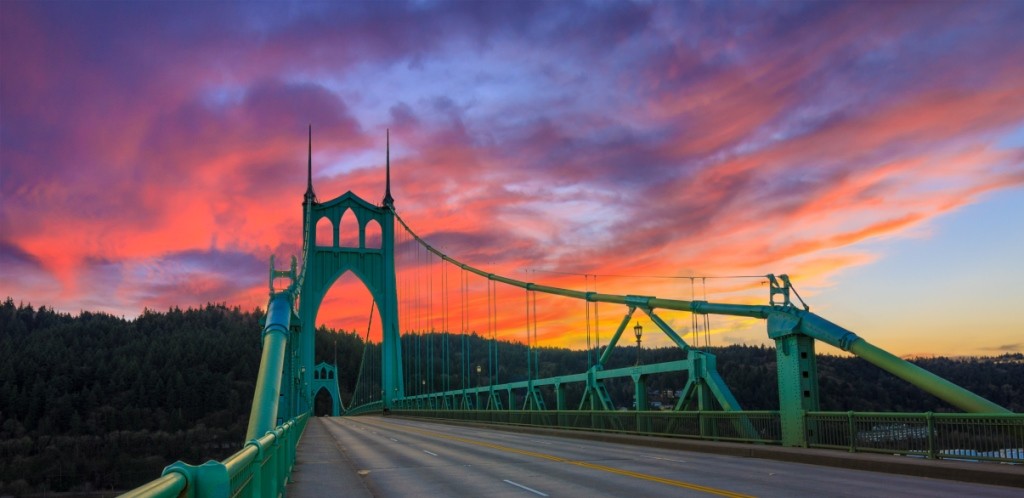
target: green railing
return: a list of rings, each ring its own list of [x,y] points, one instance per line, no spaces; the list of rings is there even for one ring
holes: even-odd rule
[[[781,443],[780,417],[778,411],[745,411],[741,412],[703,411],[680,412],[672,411],[553,411],[485,410],[392,410],[392,414],[416,417],[459,420],[508,425],[521,425],[576,430],[694,438],[722,441],[736,441],[777,444]]]
[[[1023,464],[1024,460],[1024,414],[989,414],[905,413],[809,412],[806,416],[808,431],[815,431],[808,435],[808,445],[812,447],[845,449],[852,452],[874,452],[913,455],[936,459],[981,460]]]
[[[246,436],[248,440],[241,450],[221,462],[212,460],[197,466],[179,461],[165,468],[162,477],[123,494],[127,497],[273,497],[283,493],[295,461],[296,448],[308,419],[308,413],[301,414],[276,426],[283,367],[294,299],[290,291],[271,294],[263,335],[263,351]]]
[[[382,401],[375,401],[350,408],[344,412],[344,415],[349,416],[369,414],[381,414],[383,410],[384,406]]]
[[[121,496],[128,497],[152,497],[211,496],[246,497],[277,496],[283,491],[295,461],[295,450],[308,418],[308,414],[303,414],[266,433],[263,437],[249,441],[241,450],[221,462],[212,461],[196,466],[176,462],[165,469],[162,477],[128,492]]]
[[[873,452],[917,456],[934,459],[951,459],[1024,464],[1024,414],[998,414],[807,412],[805,416],[808,447],[842,449],[852,452]],[[779,411],[707,412],[635,411],[554,411],[453,410],[392,410],[394,415],[564,429],[770,444],[782,444]]]

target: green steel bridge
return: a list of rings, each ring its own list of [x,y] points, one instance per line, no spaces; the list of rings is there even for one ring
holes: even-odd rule
[[[1024,414],[1016,414],[877,347],[852,332],[808,310],[787,275],[764,275],[769,285],[767,304],[755,305],[602,293],[541,285],[492,273],[457,260],[419,237],[397,211],[390,190],[390,165],[388,159],[386,192],[379,206],[350,193],[320,203],[312,187],[310,146],[307,189],[302,205],[303,247],[301,261],[293,256],[289,267],[279,270],[271,256],[269,298],[262,335],[262,356],[247,432],[240,450],[226,460],[193,465],[181,461],[168,466],[160,477],[130,492],[126,496],[275,496],[284,493],[295,459],[296,447],[319,394],[330,396],[332,415],[381,414],[712,440],[922,456],[930,459],[965,458],[1024,464]],[[694,334],[710,315],[764,319],[768,337],[775,342],[780,410],[750,410],[742,407],[719,374],[715,356],[687,342],[665,313],[689,313]],[[855,355],[958,408],[963,413],[893,413],[821,412],[815,349],[819,341]],[[382,331],[378,342],[367,339],[354,395],[345,403],[339,391],[336,365],[314,364],[315,322],[326,293],[339,278],[350,271],[371,294]],[[598,303],[622,316],[606,345],[597,344],[585,370],[541,377],[537,296],[583,304],[588,346],[598,327]],[[497,332],[504,308],[498,305],[498,290],[516,289],[526,307],[515,306],[526,323],[526,367],[513,376],[499,362]],[[609,361],[624,336],[636,335],[638,357],[641,329],[629,325],[642,316],[680,350],[680,360],[612,367]],[[652,377],[670,375],[683,386],[671,410],[649,410],[647,383]],[[609,382],[631,382],[634,404],[624,411],[606,387]],[[354,217],[359,242],[340,244],[340,225]],[[468,336],[485,331],[486,351],[470,351]],[[450,276],[457,277],[458,312],[451,312]],[[486,287],[486,299],[470,299],[470,288]]]

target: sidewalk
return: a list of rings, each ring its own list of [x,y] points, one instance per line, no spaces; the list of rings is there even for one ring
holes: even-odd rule
[[[327,496],[370,497],[370,493],[337,443],[327,430],[322,420],[318,417],[310,417],[297,449],[295,466],[287,490],[287,495],[291,497],[323,497]]]

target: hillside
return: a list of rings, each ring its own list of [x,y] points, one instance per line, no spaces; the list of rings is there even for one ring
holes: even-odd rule
[[[224,458],[238,450],[243,439],[260,357],[260,309],[247,310],[211,304],[199,309],[147,311],[134,320],[85,311],[76,316],[8,300],[0,304],[0,494],[50,490],[126,489],[157,477],[165,465],[180,459],[192,463]],[[859,359],[822,356],[819,360],[823,410],[890,411],[952,411],[947,405]],[[1017,412],[1024,411],[1024,356],[1019,354],[992,358],[916,360],[919,365]],[[710,351],[717,355],[722,376],[745,409],[774,409],[778,407],[773,348],[731,346]],[[317,332],[317,361],[333,361],[336,346],[342,395],[349,401],[364,344],[357,334],[322,329]],[[541,376],[584,371],[587,364],[587,352],[543,347],[539,352]],[[500,343],[500,383],[525,378],[525,347],[519,344]],[[686,378],[664,375],[652,378],[648,388],[662,392],[680,389]],[[643,362],[652,363],[681,357],[677,348],[643,350]],[[615,402],[624,406],[631,397],[631,383],[619,382],[608,385]],[[612,357],[609,367],[633,364],[636,349],[619,348]],[[468,342],[470,351],[486,351],[486,341],[475,335]],[[452,361],[459,362],[458,341],[452,340]],[[405,340],[408,358],[416,354]],[[415,372],[407,370],[408,386]],[[474,374],[469,385],[482,381]],[[462,385],[456,377],[450,385]]]

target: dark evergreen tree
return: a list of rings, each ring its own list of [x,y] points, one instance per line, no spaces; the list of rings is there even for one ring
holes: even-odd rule
[[[7,299],[0,304],[0,494],[97,489],[127,489],[156,478],[165,466],[179,459],[193,464],[227,457],[242,446],[260,359],[260,319],[264,312],[212,304],[199,309],[146,310],[132,321],[102,313],[82,312],[76,316]],[[858,358],[820,356],[818,365],[823,411],[957,411],[946,404]],[[443,375],[443,333],[403,336],[406,391],[414,394],[429,379],[437,389],[446,383],[453,389],[486,383],[488,340],[473,334],[466,340],[468,375],[463,369],[461,340],[455,335],[449,336],[448,376]],[[1014,354],[991,358],[934,358],[915,360],[918,365],[1016,412],[1024,411],[1024,355]],[[778,409],[774,348],[759,346],[730,346],[708,350],[718,357],[718,371],[745,409]],[[363,338],[355,332],[338,332],[322,327],[316,333],[316,361],[337,362],[340,393],[347,403],[352,398],[364,350]],[[588,368],[588,352],[554,348],[535,349],[540,377],[583,372]],[[526,380],[527,347],[522,343],[498,342],[498,383]],[[686,383],[685,373],[653,375],[647,384],[653,399],[667,400]],[[628,408],[634,390],[629,378],[607,382],[614,403]],[[685,355],[677,348],[643,349],[643,362],[654,363],[682,359]],[[612,352],[607,368],[627,367],[636,361],[636,349],[625,345]],[[571,385],[568,394],[570,408],[576,406],[582,393],[581,386]],[[553,391],[543,390],[548,408],[554,408]],[[428,355],[435,368],[427,371]]]

